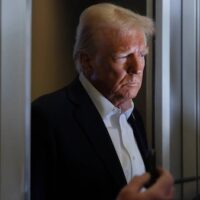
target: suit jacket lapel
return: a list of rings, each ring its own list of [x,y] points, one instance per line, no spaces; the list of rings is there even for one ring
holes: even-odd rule
[[[108,132],[97,110],[90,99],[88,95],[82,86],[79,80],[77,80],[71,85],[71,89],[69,91],[69,95],[72,101],[76,104],[75,115],[79,124],[83,128],[84,132],[90,141],[90,142],[94,149],[97,153],[102,161],[105,165],[105,166],[113,177],[120,188],[124,186],[126,184],[126,180],[119,160],[115,150]]]

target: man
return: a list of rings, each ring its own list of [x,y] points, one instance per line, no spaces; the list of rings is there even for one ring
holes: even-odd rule
[[[142,83],[143,72],[145,64],[145,56],[148,52],[147,39],[153,32],[153,23],[149,18],[136,14],[131,11],[109,3],[92,5],[81,14],[77,32],[74,50],[74,58],[79,76],[67,87],[51,94],[45,95],[34,102],[32,106],[32,156],[31,161],[32,172],[31,184],[32,200],[70,199],[78,199],[113,200],[117,198],[124,200],[124,194],[130,194],[130,188],[137,186],[138,190],[132,191],[135,197],[148,195],[148,191],[155,191],[155,185],[145,192],[146,187],[133,180],[137,176],[146,177],[144,182],[148,182],[148,175],[144,174],[149,168],[148,158],[149,154],[144,129],[139,115],[132,100],[136,97]],[[172,182],[166,171],[161,171],[161,180],[165,179],[170,183],[167,189],[169,194],[162,194],[171,197]],[[162,195],[159,199],[165,199]],[[121,189],[128,183],[127,187]],[[161,187],[164,191],[166,188]]]

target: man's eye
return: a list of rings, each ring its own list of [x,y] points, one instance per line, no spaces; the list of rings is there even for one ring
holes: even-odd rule
[[[114,59],[116,62],[118,61],[121,62],[127,61],[126,60],[128,56],[126,55],[120,56],[122,55],[118,56],[115,56]]]
[[[128,58],[124,56],[125,57],[121,57],[117,58],[120,60],[124,60]]]
[[[124,56],[119,56],[116,58],[121,59],[125,59],[129,56],[127,55],[122,55]]]

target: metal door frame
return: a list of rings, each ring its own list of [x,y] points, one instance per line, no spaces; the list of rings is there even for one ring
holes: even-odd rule
[[[31,0],[20,0],[16,1],[10,0],[1,0],[0,13],[1,11],[1,17],[0,54],[1,52],[0,61],[1,61],[0,66],[0,199],[5,200],[28,200],[30,195],[30,136],[30,82],[31,60],[31,16],[32,12],[31,7]]]

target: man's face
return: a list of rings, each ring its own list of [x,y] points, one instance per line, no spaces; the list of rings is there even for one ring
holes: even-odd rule
[[[133,30],[135,31],[130,31],[126,34],[119,34],[115,31],[111,35],[109,31],[105,31],[104,35],[100,37],[100,39],[98,42],[98,49],[96,54],[92,57],[90,62],[92,70],[90,74],[89,79],[94,86],[108,99],[116,106],[120,107],[120,105],[135,98],[142,84],[143,72],[145,64],[145,56],[147,53],[146,41],[145,36],[143,32]]]

